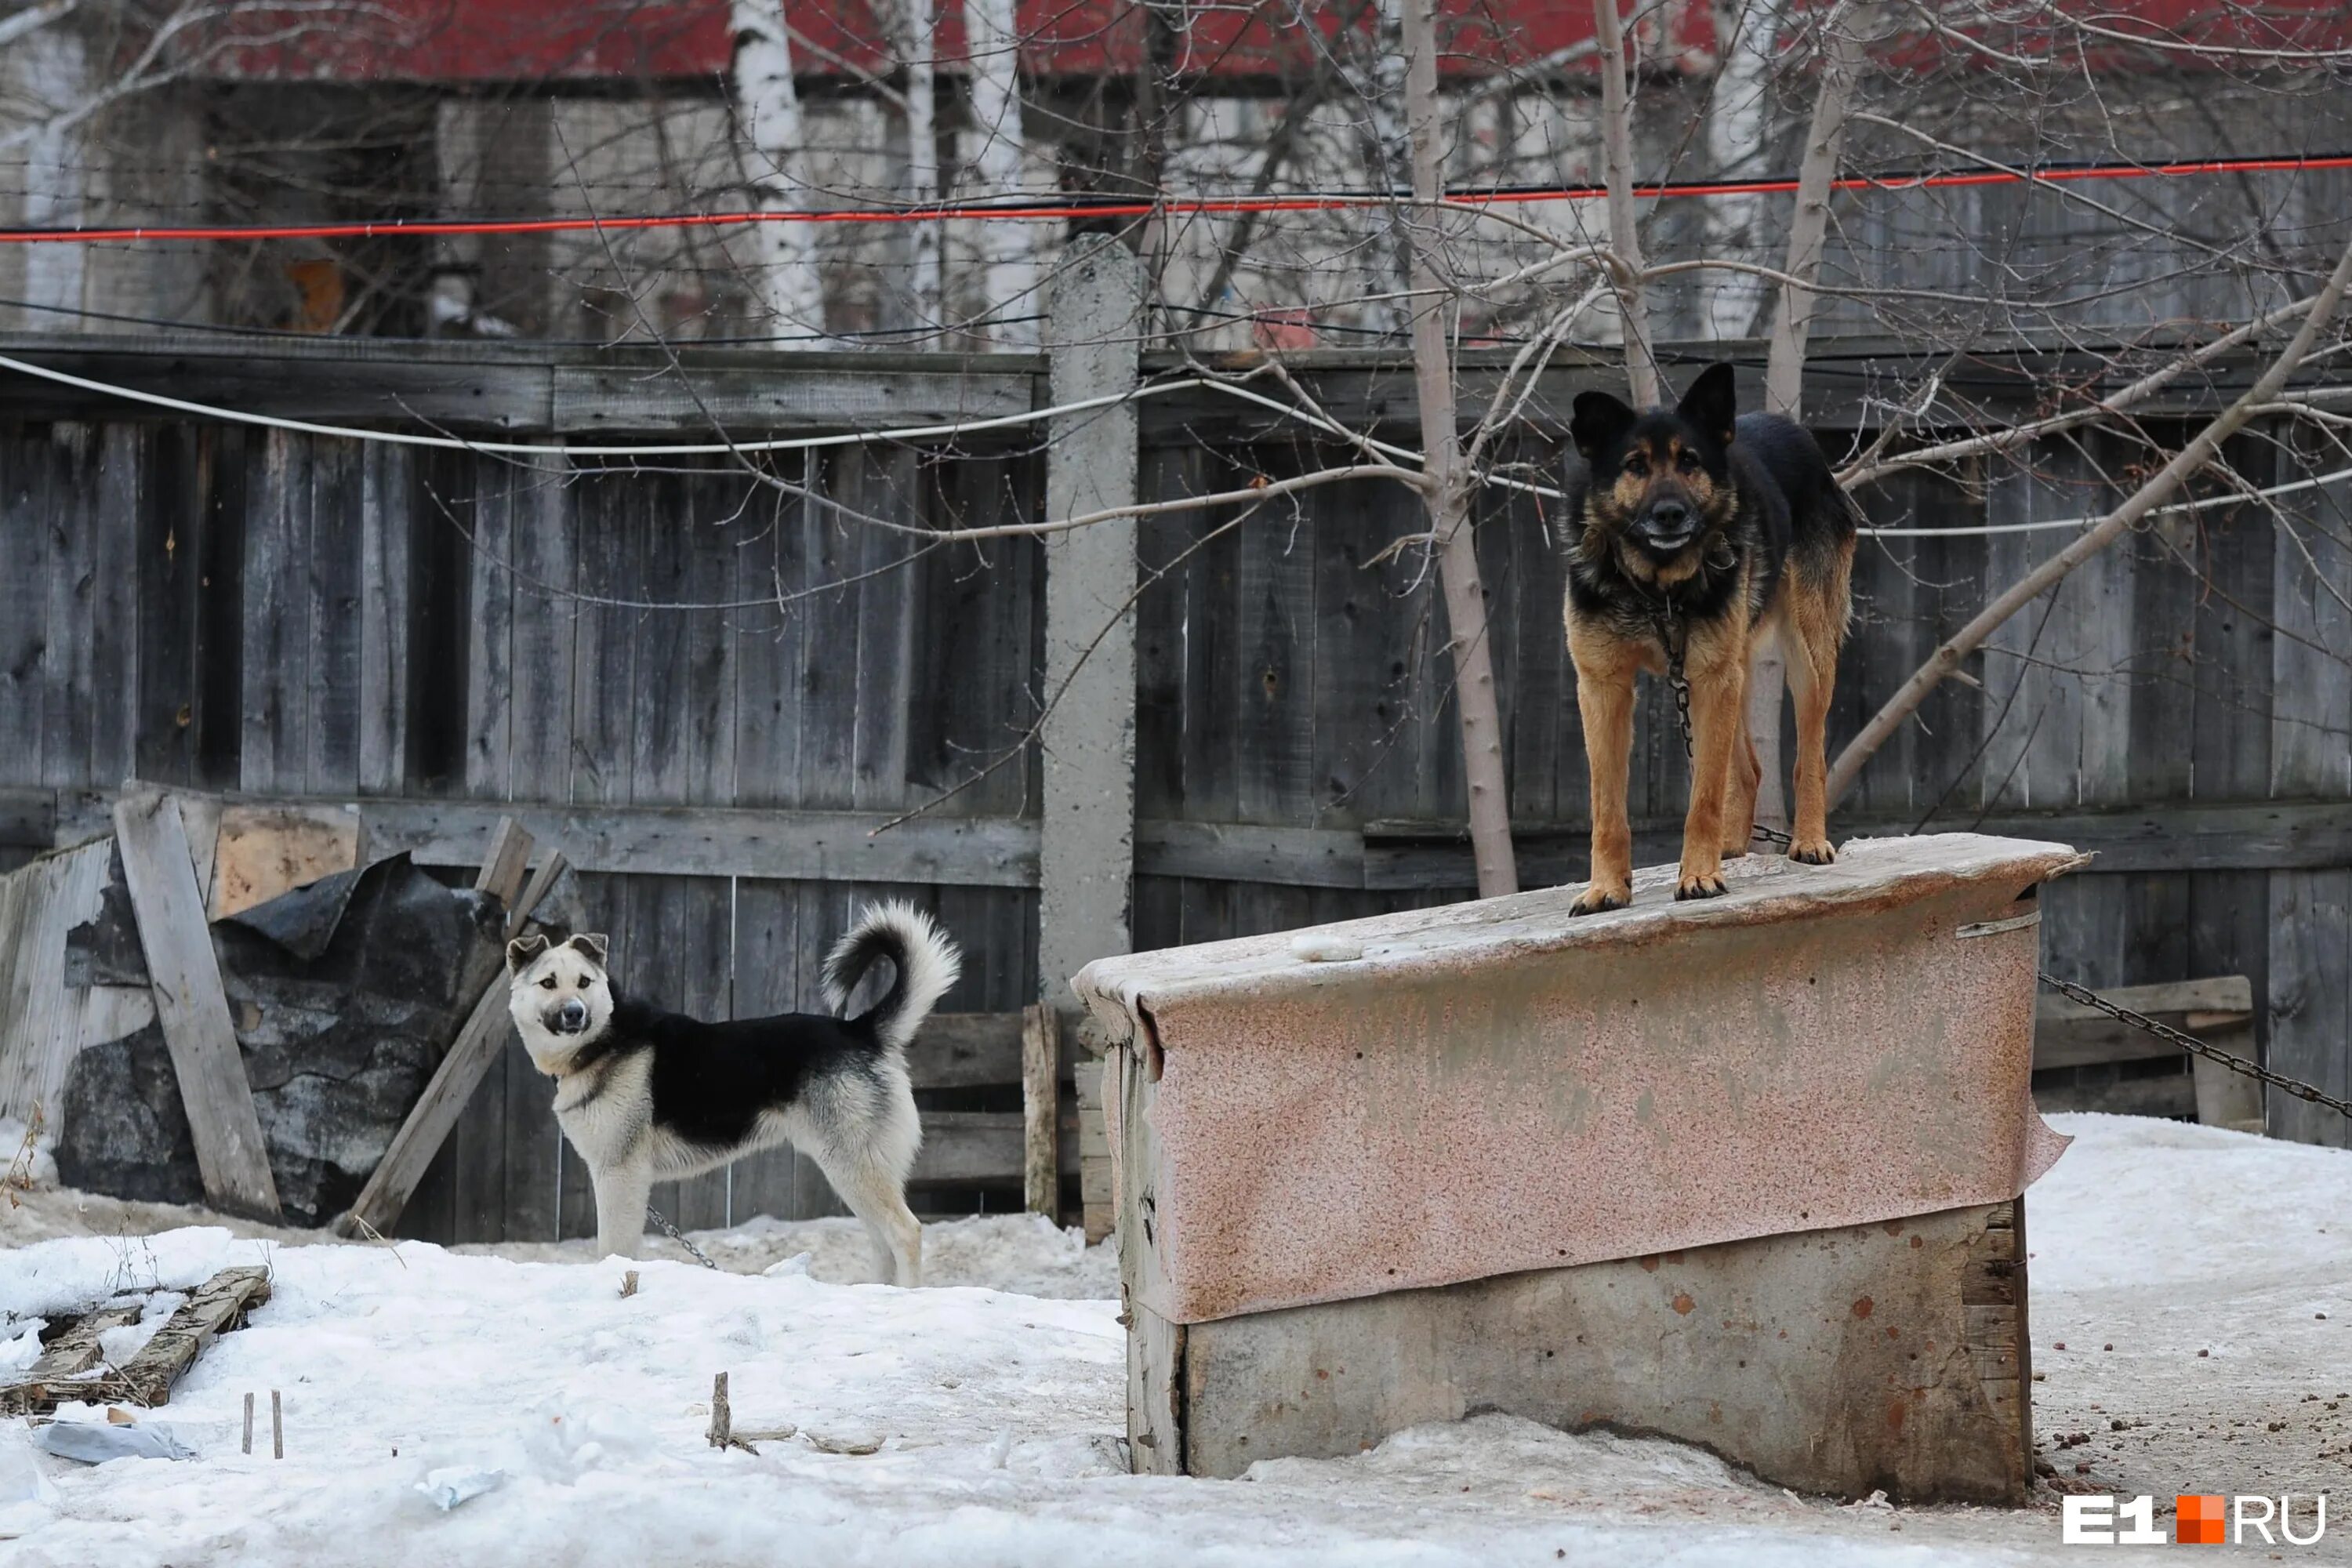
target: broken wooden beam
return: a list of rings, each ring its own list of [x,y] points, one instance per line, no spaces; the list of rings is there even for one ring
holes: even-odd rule
[[[1058,1220],[1060,1183],[1058,1133],[1059,1104],[1059,1025],[1056,1011],[1042,1003],[1023,1010],[1024,1184],[1025,1208]]]
[[[187,1115],[206,1200],[214,1208],[275,1220],[282,1214],[238,1044],[233,1026],[178,805],[162,790],[127,790],[114,809],[118,845],[158,1012]]]
[[[201,1285],[125,1363],[92,1376],[104,1359],[100,1337],[105,1331],[139,1322],[142,1310],[136,1306],[92,1311],[63,1332],[47,1347],[25,1380],[0,1391],[0,1415],[45,1414],[65,1401],[122,1402],[152,1407],[167,1404],[173,1385],[218,1335],[242,1326],[248,1312],[270,1298],[269,1272],[264,1266],[238,1266],[220,1270]]]
[[[46,1346],[20,1382],[0,1388],[0,1415],[12,1415],[45,1413],[61,1402],[87,1397],[93,1383],[89,1375],[103,1357],[100,1335],[110,1329],[136,1324],[142,1313],[139,1305],[98,1309],[66,1325]]]
[[[503,1048],[511,1025],[507,1007],[507,975],[502,964],[486,985],[457,1036],[351,1208],[331,1226],[337,1235],[349,1239],[373,1232],[388,1235],[477,1088]],[[517,931],[555,880],[546,872],[533,881],[527,898],[521,892],[531,837],[512,817],[501,818],[476,883],[477,889],[493,894],[509,909],[504,929]]]

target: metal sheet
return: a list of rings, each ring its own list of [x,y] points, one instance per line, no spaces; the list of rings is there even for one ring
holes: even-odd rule
[[[1725,898],[1676,904],[1669,868],[1641,873],[1630,909],[1571,920],[1570,888],[1268,936],[1097,961],[1073,984],[1146,1080],[1151,1138],[1132,1143],[1113,1129],[1122,1202],[1149,1205],[1157,1232],[1128,1286],[1162,1318],[1183,1322],[1826,1226],[1865,1224],[2014,1197],[2054,1161],[2066,1141],[2042,1123],[2029,1094],[2038,929],[2028,924],[1962,941],[1959,928],[2018,918],[2041,882],[2083,861],[2064,847],[1966,834],[1851,842],[1830,868],[1755,857],[1729,863]]]

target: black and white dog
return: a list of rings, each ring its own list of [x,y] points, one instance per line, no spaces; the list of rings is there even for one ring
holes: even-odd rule
[[[827,1005],[841,1011],[871,965],[886,959],[896,972],[887,993],[856,1018],[800,1014],[713,1024],[663,1011],[614,989],[606,968],[607,938],[583,933],[553,946],[541,935],[509,942],[510,1013],[536,1067],[556,1080],[555,1112],[564,1133],[590,1169],[596,1196],[600,1253],[632,1256],[641,1237],[651,1184],[710,1171],[744,1154],[788,1142],[811,1157],[874,1237],[893,1282],[906,1288],[920,1284],[920,1227],[903,1194],[922,1134],[903,1057],[908,1042],[960,973],[960,953],[927,914],[898,902],[868,908],[828,956],[823,975]]]

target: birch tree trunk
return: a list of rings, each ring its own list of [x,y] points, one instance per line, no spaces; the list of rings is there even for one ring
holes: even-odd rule
[[[1365,94],[1363,130],[1369,184],[1392,191],[1402,177],[1409,182],[1414,153],[1410,142],[1409,47],[1406,41],[1405,11],[1415,0],[1376,0],[1370,55],[1363,76]],[[1365,327],[1390,331],[1403,331],[1425,302],[1394,298],[1400,290],[1412,288],[1412,248],[1406,223],[1391,221],[1385,237],[1361,247]],[[1412,216],[1426,223],[1430,216],[1425,209]]]
[[[1716,179],[1738,178],[1754,168],[1769,142],[1769,87],[1779,40],[1780,15],[1770,0],[1734,0],[1730,7],[1717,13],[1718,65],[1704,125],[1710,174]],[[1760,261],[1769,198],[1755,193],[1709,197],[1705,213],[1704,256]],[[1765,296],[1765,280],[1750,273],[1724,271],[1706,274],[1702,314],[1711,337],[1743,339],[1755,331]]]
[[[1503,896],[1517,890],[1487,617],[1470,520],[1474,484],[1462,463],[1447,324],[1455,308],[1434,263],[1435,237],[1440,231],[1440,134],[1433,0],[1402,0],[1401,39],[1406,59],[1405,89],[1413,205],[1398,226],[1410,258],[1412,333],[1428,487],[1425,494],[1435,537],[1441,588],[1446,607],[1467,786],[1469,824],[1481,897]]]
[[[936,204],[941,192],[936,122],[936,17],[933,0],[898,0],[891,10],[892,47],[906,67],[905,115],[908,154],[904,202],[912,207]],[[940,225],[935,220],[910,225],[908,293],[914,325],[936,326],[944,321]]]
[[[1000,195],[1016,192],[1024,186],[1025,140],[1019,89],[1019,44],[1013,0],[963,0],[967,46],[970,58],[969,97],[977,145],[970,162],[980,195]],[[984,221],[978,224],[982,302],[987,312],[1006,317],[1034,316],[1044,309],[1037,287],[1037,247],[1044,231],[1040,224],[1027,221]],[[1009,321],[989,329],[990,339],[1007,347],[1034,347],[1042,339],[1035,321]]]
[[[792,55],[781,0],[731,0],[730,24],[736,42],[731,82],[740,158],[756,205],[766,213],[802,210],[809,186],[803,161],[806,139],[793,72]],[[754,226],[750,243],[753,290],[774,330],[782,333],[821,333],[824,331],[824,295],[812,226],[772,221]],[[805,342],[779,343],[780,348],[816,346]]]
[[[1832,191],[1841,156],[1844,132],[1865,62],[1862,36],[1870,6],[1840,3],[1826,18],[1821,73],[1799,172],[1799,185],[1784,269],[1790,280],[1782,285],[1772,325],[1767,366],[1766,407],[1801,418],[1802,373],[1811,322],[1817,298],[1814,289],[1824,251]]]
[[[26,142],[21,213],[26,226],[71,226],[84,221],[88,175],[81,122],[66,112],[92,95],[88,56],[84,41],[69,23],[40,27],[8,47],[10,73],[40,122]],[[23,259],[23,297],[28,304],[68,310],[83,307],[87,249],[79,244],[20,246]],[[33,315],[28,324],[40,331],[58,331],[61,318],[43,312]],[[63,11],[37,11],[62,19]]]
[[[1663,400],[1649,333],[1637,210],[1633,192],[1632,109],[1628,80],[1629,65],[1616,0],[1593,0],[1602,90],[1601,136],[1611,246],[1619,265],[1613,270],[1632,401],[1644,409]]]

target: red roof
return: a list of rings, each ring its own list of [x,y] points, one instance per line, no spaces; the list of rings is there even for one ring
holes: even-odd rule
[[[253,42],[218,54],[220,74],[247,79],[444,81],[456,82],[713,78],[726,71],[731,53],[727,0],[378,0],[324,27],[311,12],[240,12],[228,25]],[[2175,36],[2245,49],[2341,48],[2352,36],[2352,10],[2338,0],[2270,0],[2262,8],[2223,9],[2206,0],[2104,0],[2079,12],[2091,24],[2126,35]],[[1590,0],[1439,0],[1447,73],[1483,75],[1528,65],[1592,37]],[[1018,0],[1024,69],[1036,76],[1133,73],[1145,57],[1145,9],[1139,0]],[[1239,77],[1295,72],[1312,58],[1287,0],[1242,0],[1198,10],[1179,47],[1178,68],[1185,74]],[[803,75],[848,75],[840,61],[864,71],[888,72],[894,59],[868,0],[785,0],[792,27],[816,47],[800,49],[795,64]],[[1713,45],[1713,5],[1688,0],[1669,8],[1679,47],[1702,52]],[[950,70],[961,69],[965,48],[960,0],[937,0],[941,14],[935,56]],[[1355,6],[1326,3],[1314,9],[1327,37]],[[2002,47],[2032,49],[2004,31]]]

